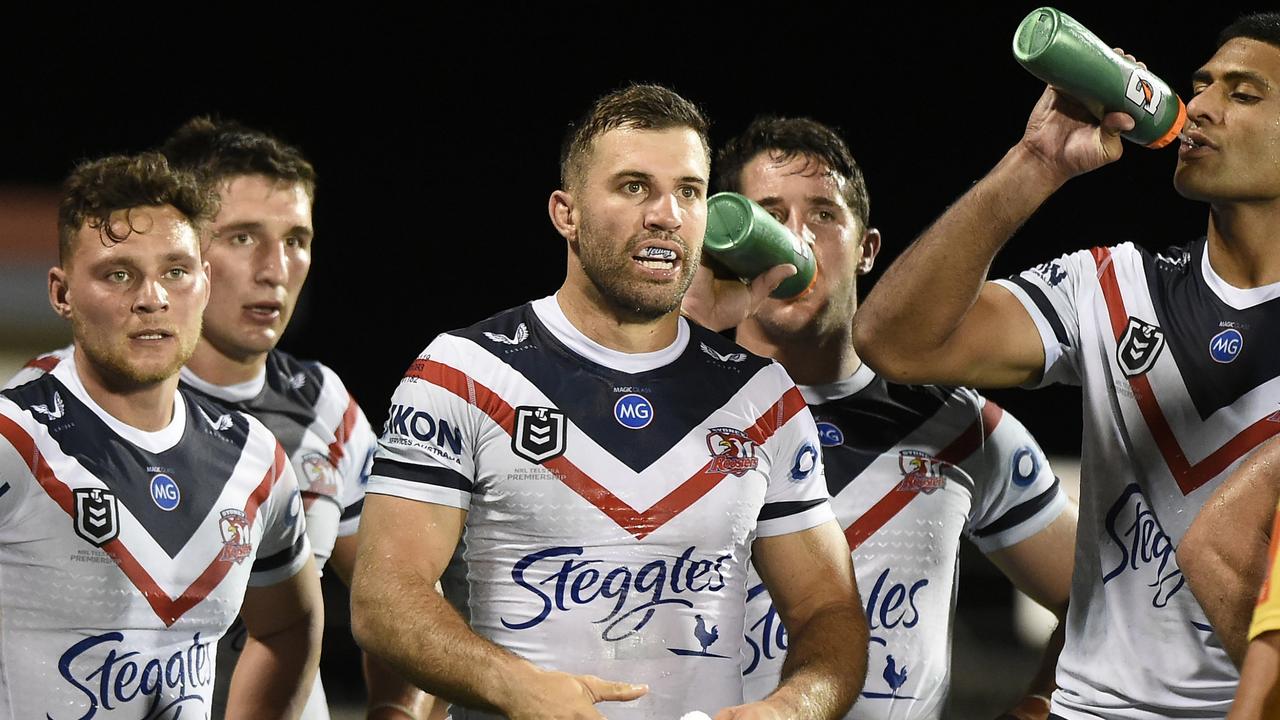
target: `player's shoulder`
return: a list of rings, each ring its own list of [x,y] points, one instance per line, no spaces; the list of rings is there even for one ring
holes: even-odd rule
[[[195,434],[189,434],[190,438],[210,437],[240,445],[244,445],[248,438],[254,436],[270,437],[274,445],[274,436],[260,420],[251,414],[235,408],[184,384],[180,384],[178,390],[186,406],[189,421],[196,430]]]
[[[335,373],[318,361],[301,359],[279,349],[273,349],[267,356],[265,383],[275,392],[290,397],[309,406],[315,406],[326,390],[326,386],[336,382],[340,384]]]
[[[3,384],[6,388],[19,386],[53,371],[58,365],[72,356],[74,351],[74,345],[68,346],[49,352],[38,355],[30,359],[10,378]]]
[[[777,374],[791,384],[790,378],[781,364],[772,359],[755,354],[726,337],[690,321],[688,325],[690,330],[689,346],[685,353],[695,354],[705,363],[716,369],[732,369],[752,374],[769,367],[771,372]]]

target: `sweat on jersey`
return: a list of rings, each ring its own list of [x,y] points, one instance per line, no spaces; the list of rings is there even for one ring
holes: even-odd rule
[[[228,408],[252,415],[271,431],[283,448],[299,484],[306,520],[307,534],[318,569],[323,570],[337,538],[356,534],[376,438],[365,416],[334,371],[319,363],[302,361],[282,351],[272,349],[259,376],[242,384],[223,386],[207,382],[185,367],[181,371],[181,386]],[[213,705],[213,718],[223,716],[231,675],[247,640],[247,630],[238,617],[219,644],[217,671],[218,682]],[[63,360],[72,356],[74,346],[70,346],[32,359],[8,385],[22,384],[53,369]],[[300,720],[327,720],[329,712],[319,675]]]
[[[849,544],[870,633],[868,669],[861,695],[846,717],[861,720],[937,718],[941,715],[949,689],[951,644],[961,536],[967,537],[986,554],[1026,540],[1053,522],[1069,503],[1038,444],[1017,419],[970,389],[889,384],[864,364],[851,377],[830,385],[800,388],[816,420],[833,508]],[[747,632],[743,666],[747,701],[763,699],[777,686],[786,650],[787,634],[757,573],[748,580]]]
[[[395,393],[367,491],[466,509],[465,539],[471,625],[477,633],[543,667],[651,685],[648,695],[630,703],[610,703],[605,711],[613,719],[677,718],[694,709],[711,714],[742,701],[741,658],[746,583],[752,539],[802,531],[831,520],[814,423],[803,399],[780,365],[747,353],[718,335],[680,320],[677,340],[665,350],[631,355],[603,348],[572,327],[552,296],[497,315],[469,329],[440,335],[414,362]],[[488,716],[455,706],[454,720]]]
[[[206,717],[213,689],[217,642],[239,612],[247,585],[272,585],[294,576],[310,554],[297,484],[281,448],[267,429],[251,417],[225,409],[182,389],[175,395],[173,420],[161,431],[143,432],[118,421],[90,399],[76,372],[74,359],[65,360],[40,378],[0,392],[0,717],[65,719]]]
[[[1017,296],[1040,330],[1046,360],[1041,384],[1060,382],[1083,386],[1084,416],[1079,527],[1065,649],[1060,657],[1052,712],[1065,718],[1201,718],[1226,716],[1239,677],[1177,567],[1175,550],[1198,510],[1249,451],[1280,430],[1280,283],[1245,291],[1229,286],[1210,267],[1206,240],[1202,240],[1155,256],[1131,244],[1074,252],[999,283]]]

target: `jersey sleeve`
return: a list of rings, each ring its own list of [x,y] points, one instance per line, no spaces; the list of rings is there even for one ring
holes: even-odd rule
[[[786,390],[779,401],[757,423],[757,429],[782,419],[776,429],[763,444],[769,460],[767,491],[757,522],[757,537],[777,536],[810,529],[835,518],[829,500],[815,421],[799,391],[788,379]]]
[[[1280,572],[1277,568],[1280,558],[1280,506],[1278,506],[1274,517],[1269,548],[1266,574],[1252,618],[1248,634],[1250,641],[1266,632],[1280,630],[1280,593],[1275,592],[1275,581],[1280,578]]]
[[[1041,377],[1033,386],[1038,387],[1056,383],[1080,385],[1080,349],[1079,300],[1083,288],[1089,287],[1090,280],[1096,285],[1097,266],[1088,250],[1081,250],[1041,264],[1007,279],[993,281],[1010,291],[1019,301],[1034,321],[1044,347],[1045,363]]]
[[[1026,428],[1012,415],[973,391],[963,390],[980,410],[987,435],[982,445],[960,465],[974,482],[974,500],[965,531],[981,552],[988,553],[1014,545],[1034,535],[1048,526],[1066,509],[1069,500],[1042,450]]]
[[[250,586],[260,587],[275,584],[294,576],[305,564],[312,552],[307,536],[301,496],[294,471],[282,449],[277,447],[275,463],[277,475],[267,499],[259,509],[262,514],[264,528],[248,582]]]
[[[457,392],[464,392],[470,381],[456,366],[459,355],[453,349],[455,338],[443,334],[435,339],[410,367],[393,394],[384,432],[379,440],[366,492],[389,495],[468,510],[476,476],[475,457],[477,422],[473,414],[474,407]]]
[[[63,348],[31,358],[10,378],[0,388],[1,389],[15,388],[50,372],[63,360],[71,357],[74,351],[74,345],[70,345]]]
[[[343,459],[344,466],[339,468],[343,478],[339,500],[342,510],[338,530],[338,537],[349,537],[357,532],[364,503],[364,499],[377,445],[377,437],[361,411],[360,420],[350,442],[350,451],[348,456]]]

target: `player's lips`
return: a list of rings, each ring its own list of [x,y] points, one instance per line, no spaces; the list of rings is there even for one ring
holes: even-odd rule
[[[270,324],[276,322],[280,318],[283,307],[283,303],[276,301],[265,301],[243,305],[244,315],[251,321],[264,324]]]
[[[1179,158],[1202,156],[1218,150],[1218,145],[1200,130],[1194,129],[1184,133],[1182,141],[1179,146]]]
[[[684,248],[678,243],[673,241],[655,240],[649,240],[640,244],[632,256],[632,260],[640,267],[645,275],[658,279],[670,279],[676,276],[682,264],[684,256]]]
[[[130,340],[145,343],[156,343],[165,341],[177,334],[172,330],[165,328],[147,328],[130,332],[127,336]]]

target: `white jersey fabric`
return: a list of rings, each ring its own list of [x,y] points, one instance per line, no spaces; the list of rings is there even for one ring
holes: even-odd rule
[[[368,490],[467,510],[465,537],[471,623],[477,633],[544,667],[651,685],[648,695],[630,703],[610,703],[604,711],[614,720],[679,717],[692,709],[713,714],[742,700],[740,664],[746,579],[752,539],[803,531],[831,519],[812,415],[780,365],[749,354],[722,337],[680,320],[677,342],[655,353],[623,354],[598,345],[571,326],[552,296],[495,316],[471,328],[438,336],[413,364],[395,393]],[[488,716],[455,706],[454,720]]]
[[[1243,291],[1229,286],[1212,271],[1204,239],[1155,256],[1131,244],[1075,252],[1000,282],[1020,300],[1039,328],[1047,357],[1042,383],[1081,384],[1084,402],[1081,506],[1066,645],[1059,662],[1052,712],[1065,718],[1212,718],[1226,716],[1239,677],[1177,567],[1175,550],[1198,509],[1245,454],[1280,430],[1280,284]]]
[[[173,421],[161,431],[143,432],[117,421],[88,397],[70,357],[43,376],[0,393],[0,717],[66,719],[205,718],[210,712],[217,642],[239,612],[246,586],[283,582],[301,569],[309,554],[300,494],[283,450],[262,424],[181,389],[175,396]]]
[[[950,682],[951,631],[957,590],[959,543],[963,535],[986,554],[1021,542],[1048,526],[1069,504],[1039,445],[1017,419],[970,389],[888,384],[864,364],[849,378],[829,385],[800,388],[817,422],[833,509],[849,543],[870,632],[868,672],[860,698],[846,717],[861,720],[938,718],[942,714]],[[786,649],[786,632],[759,577],[753,571],[748,582],[747,642],[743,667],[747,701],[762,699],[776,688]]]
[[[270,351],[262,373],[251,381],[230,387],[207,383],[185,367],[181,371],[182,386],[226,407],[250,414],[263,423],[282,445],[300,487],[308,537],[318,569],[323,569],[338,537],[349,537],[357,531],[376,438],[366,418],[335,372],[320,363],[301,361],[282,351]],[[247,639],[247,631],[238,617],[220,643],[217,670],[218,681],[212,717],[222,717],[232,673]],[[71,346],[33,359],[8,385],[20,384],[53,369],[73,352]],[[301,720],[327,720],[329,713],[319,674]]]

